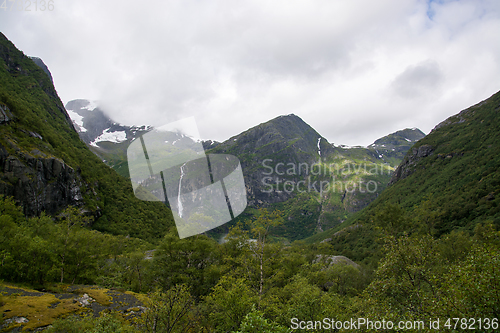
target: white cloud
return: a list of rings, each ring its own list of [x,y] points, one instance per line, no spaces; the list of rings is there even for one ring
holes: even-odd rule
[[[500,3],[494,0],[426,1],[415,0],[351,1],[304,0],[288,1],[243,1],[219,0],[199,2],[194,0],[147,3],[87,0],[78,2],[55,2],[55,11],[40,13],[0,13],[0,30],[27,54],[41,57],[51,70],[58,91],[64,102],[78,98],[101,100],[114,119],[122,123],[159,125],[190,116],[196,116],[201,137],[222,140],[279,115],[293,113],[302,118],[332,142],[353,145],[368,145],[379,137],[405,127],[418,127],[427,132],[443,119],[489,96],[500,88],[500,41],[495,34],[500,28]]]

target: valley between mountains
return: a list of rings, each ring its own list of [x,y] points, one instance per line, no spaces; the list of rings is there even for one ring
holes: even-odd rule
[[[126,154],[128,145],[153,129],[147,126],[131,127],[115,123],[97,103],[77,99],[62,105],[49,70],[40,58],[28,57],[0,33],[0,331],[5,332],[291,332],[357,331],[364,332],[402,330],[429,332],[472,329],[482,332],[498,332],[500,313],[500,91],[442,121],[427,135],[415,128],[393,132],[366,147],[347,147],[327,140],[295,114],[283,115],[256,126],[222,142],[202,141],[206,153],[234,155],[240,160],[249,206],[236,219],[206,233],[180,239],[168,204],[139,200],[134,194]]]
[[[285,223],[273,231],[275,235],[292,241],[305,238],[338,225],[345,221],[354,213],[364,208],[384,190],[389,182],[393,172],[411,146],[426,135],[416,128],[400,130],[379,139],[367,147],[350,147],[330,143],[316,131],[295,114],[278,117],[250,129],[223,142],[204,141],[203,145],[207,153],[220,154],[231,154],[239,158],[245,179],[248,207],[239,220],[253,217],[258,208],[280,209],[284,214]],[[66,108],[80,137],[98,157],[123,176],[128,177],[128,170],[126,150],[131,141],[153,129],[147,126],[137,127],[123,126],[109,119],[97,104],[84,100],[75,100],[67,103]],[[210,232],[213,236],[226,234],[234,222]]]

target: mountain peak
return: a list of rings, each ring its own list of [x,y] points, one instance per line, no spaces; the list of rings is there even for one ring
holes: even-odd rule
[[[403,140],[408,142],[413,143],[425,137],[425,133],[423,133],[420,129],[416,128],[405,128],[407,129],[400,130],[378,139],[371,145],[395,145],[402,144]]]
[[[272,150],[282,150],[292,144],[296,147],[304,152],[315,154],[318,150],[318,139],[322,139],[321,135],[299,117],[293,114],[282,115],[253,127],[233,137],[218,145],[216,150],[220,152],[229,152],[236,149],[241,153],[273,148]]]
[[[89,145],[94,147],[99,148],[101,142],[107,142],[118,143],[130,141],[141,133],[150,129],[149,127],[145,126],[140,127],[134,126],[131,127],[122,125],[113,121],[101,110],[95,102],[81,99],[69,101],[66,105],[66,109],[74,125],[82,140]]]
[[[407,128],[395,132],[378,139],[372,144],[367,147],[375,152],[377,156],[386,162],[395,167],[399,164],[407,152],[416,142],[425,137],[425,134],[418,128]]]
[[[288,115],[282,115],[277,117],[257,126],[257,128],[261,126],[270,129],[275,129],[283,138],[287,140],[294,139],[299,137],[311,142],[316,143],[317,139],[322,136],[308,124],[295,114],[290,114]],[[255,127],[249,130],[255,129]]]

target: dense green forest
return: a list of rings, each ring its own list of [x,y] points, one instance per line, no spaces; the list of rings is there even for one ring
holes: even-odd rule
[[[290,245],[270,241],[269,229],[282,223],[279,212],[261,210],[257,219],[248,222],[246,228],[233,227],[224,245],[202,235],[180,240],[173,229],[154,248],[151,259],[146,259],[146,251],[154,247],[138,239],[113,236],[89,229],[81,215],[73,209],[67,209],[57,221],[45,216],[26,218],[10,198],[2,198],[0,202],[1,221],[0,246],[0,278],[12,282],[28,284],[39,289],[53,284],[95,284],[148,294],[147,309],[140,318],[128,321],[118,314],[102,314],[97,318],[90,316],[60,318],[47,332],[136,332],[288,332],[291,328],[317,326],[312,332],[337,331],[329,326],[334,321],[347,321],[368,318],[373,321],[391,321],[396,325],[401,321],[424,322],[427,329],[429,320],[439,318],[442,326],[448,318],[498,318],[500,314],[500,272],[500,233],[488,222],[477,225],[472,233],[457,231],[436,239],[424,215],[406,215],[401,207],[389,204],[377,211],[374,220],[377,241],[382,245],[381,258],[376,270],[358,265],[343,257],[328,243],[307,244],[298,241]],[[484,325],[482,331],[496,331],[493,320],[489,330]],[[370,331],[367,325],[358,330]]]

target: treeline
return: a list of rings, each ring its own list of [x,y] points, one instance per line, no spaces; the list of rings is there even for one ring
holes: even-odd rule
[[[386,205],[373,216],[373,224],[383,248],[382,257],[375,272],[339,257],[333,245],[326,242],[310,245],[297,242],[290,245],[270,241],[270,231],[282,222],[279,212],[261,211],[257,218],[242,226],[232,228],[223,245],[203,235],[180,240],[173,229],[155,246],[134,239],[111,236],[88,230],[85,226],[85,219],[70,208],[57,221],[45,216],[26,220],[9,199],[2,198],[0,213],[1,279],[39,284],[51,281],[70,283],[96,283],[102,286],[123,288],[148,294],[147,310],[137,321],[127,321],[117,314],[81,318],[73,317],[56,321],[49,332],[287,332],[299,321],[308,332],[339,331],[324,326],[324,318],[342,322],[361,317],[388,321],[441,319],[441,329],[448,318],[500,318],[500,233],[489,223],[478,225],[473,234],[457,231],[436,239],[433,228],[433,215],[423,207],[410,217],[399,206]],[[492,325],[488,330],[483,326],[482,331],[496,331]],[[359,331],[370,331],[362,326]]]
[[[72,283],[94,283],[98,281],[104,263],[131,250],[147,247],[148,243],[141,240],[122,236],[114,236],[89,229],[92,219],[83,215],[75,208],[68,208],[60,214],[55,219],[44,214],[38,217],[26,218],[12,198],[0,196],[0,278],[8,281],[28,283],[35,287],[40,288],[49,282]]]

